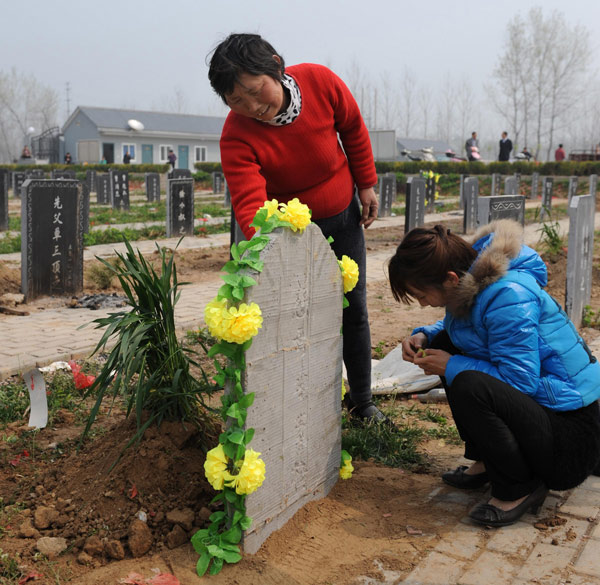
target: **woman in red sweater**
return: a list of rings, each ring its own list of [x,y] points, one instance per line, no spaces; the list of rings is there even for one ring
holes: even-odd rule
[[[222,165],[229,189],[236,219],[248,239],[255,233],[250,224],[257,210],[269,199],[286,202],[296,197],[312,210],[312,219],[321,229],[325,237],[333,237],[333,250],[339,259],[345,254],[358,262],[360,274],[357,286],[347,296],[350,306],[343,312],[344,358],[349,382],[352,414],[363,419],[386,420],[373,403],[371,391],[371,344],[366,301],[366,255],[363,230],[377,218],[378,201],[373,188],[377,179],[368,132],[353,96],[342,80],[326,67],[313,64],[301,64],[286,68],[283,57],[267,42],[256,34],[232,34],[217,46],[210,61],[209,80],[215,91],[231,109],[224,126],[220,143]]]

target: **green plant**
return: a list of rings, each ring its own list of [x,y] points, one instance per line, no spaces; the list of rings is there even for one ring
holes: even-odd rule
[[[128,417],[134,410],[138,429],[128,446],[139,439],[151,424],[169,420],[189,421],[201,430],[211,427],[205,401],[212,388],[202,368],[193,359],[195,352],[181,346],[176,334],[174,309],[180,295],[174,256],[167,259],[167,251],[156,244],[161,260],[161,270],[159,275],[140,253],[136,255],[129,242],[125,241],[127,251],[125,255],[116,253],[119,261],[116,265],[101,260],[117,277],[127,297],[130,308],[96,320],[96,328],[106,328],[94,352],[101,351],[114,335],[117,340],[96,380],[85,392],[84,397],[97,393],[96,401],[90,413],[83,437],[88,433],[96,417],[105,394],[111,390],[114,400],[120,392],[125,395]],[[202,374],[202,380],[197,380],[189,370],[193,364]],[[144,422],[144,412],[149,414]]]
[[[18,579],[23,575],[19,567],[19,563],[17,559],[0,549],[0,585],[9,585],[12,583],[16,583]]]
[[[540,239],[540,243],[544,245],[548,253],[552,255],[558,254],[564,248],[564,239],[560,232],[560,224],[556,221],[551,221],[543,221],[541,226],[537,231],[541,232]]]
[[[377,345],[373,348],[373,352],[376,358],[377,359],[381,360],[385,356],[384,352],[385,346],[385,341],[381,341],[377,343]]]
[[[590,305],[586,305],[583,312],[582,321],[583,326],[591,328],[600,329],[600,311],[594,311]]]

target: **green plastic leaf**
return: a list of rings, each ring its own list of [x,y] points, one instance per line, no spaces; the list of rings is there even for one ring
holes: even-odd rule
[[[242,534],[241,529],[238,525],[233,525],[229,530],[225,531],[222,535],[222,539],[226,542],[236,544],[240,542]]]
[[[255,429],[254,428],[250,428],[245,431],[245,443],[246,445],[250,443],[251,442],[253,438],[255,433]]]
[[[239,524],[243,531],[244,530],[248,530],[251,526],[252,522],[252,518],[248,517],[249,516],[245,516],[240,520]]]
[[[207,548],[203,541],[210,536],[207,529],[203,529],[197,531],[190,539],[195,551],[200,555],[204,554],[207,550]]]
[[[247,408],[251,406],[253,403],[255,398],[255,394],[256,393],[252,392],[247,394],[246,395],[245,393],[239,401],[239,406],[243,408]]]
[[[242,287],[246,288],[254,286],[257,284],[257,281],[253,278],[249,276],[245,275],[241,277],[241,281],[240,283]]]
[[[233,287],[238,287],[243,277],[239,274],[225,274],[221,276],[222,280]]]
[[[238,261],[240,259],[240,255],[239,253],[237,244],[233,243],[230,250],[231,254],[231,258],[232,257],[234,261]]]
[[[228,417],[235,418],[239,417],[240,412],[240,408],[238,404],[239,403],[233,403],[229,408],[226,413]]]
[[[239,552],[229,551],[224,551],[224,557],[225,562],[231,564],[239,562],[241,560],[242,556]]]
[[[233,274],[239,271],[240,267],[238,263],[236,261],[230,260],[222,267],[221,271],[227,272]]]
[[[224,560],[221,558],[214,558],[213,562],[210,568],[209,573],[210,575],[214,575],[218,574],[221,570],[222,569]]]
[[[233,503],[237,501],[239,497],[235,492],[230,489],[224,491],[225,498],[229,503]]]
[[[263,225],[267,218],[268,212],[267,208],[260,208],[257,212],[251,224],[250,223],[251,227],[262,228]]]
[[[212,557],[208,552],[204,552],[200,557],[197,562],[196,569],[198,576],[202,577],[206,572],[210,563]]]
[[[235,300],[243,300],[245,294],[244,290],[241,286],[237,286],[232,289],[232,295]]]
[[[327,239],[327,241],[330,245],[333,244],[334,240],[335,239],[331,236],[330,235]]]
[[[345,308],[349,306],[350,304],[345,295],[343,297],[343,308]]]
[[[217,292],[217,297],[219,300],[223,299],[232,300],[232,289],[231,285],[227,284],[223,284],[219,289],[218,294]]]
[[[209,520],[212,522],[219,522],[224,518],[226,517],[226,512],[222,511],[216,511],[209,516]]]
[[[236,431],[228,435],[228,439],[232,442],[236,444],[241,444],[244,439],[244,432],[240,431]]]

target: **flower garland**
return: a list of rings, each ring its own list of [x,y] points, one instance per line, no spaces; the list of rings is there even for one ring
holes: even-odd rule
[[[257,281],[240,271],[250,269],[260,273],[264,265],[259,255],[269,241],[268,234],[278,227],[285,227],[301,234],[311,222],[311,211],[295,197],[287,203],[280,203],[276,200],[267,201],[258,211],[251,225],[258,233],[250,240],[231,245],[231,260],[224,265],[222,278],[225,284],[221,286],[216,297],[207,304],[204,316],[209,333],[218,340],[208,353],[210,358],[220,354],[228,359],[228,365],[223,367],[215,360],[217,384],[230,390],[221,397],[221,415],[228,428],[219,436],[219,444],[208,452],[204,466],[206,478],[214,489],[220,491],[210,503],[223,502],[225,510],[211,513],[209,527],[196,532],[190,541],[200,557],[197,563],[197,572],[200,577],[208,570],[210,574],[218,574],[225,563],[236,563],[242,558],[239,546],[243,531],[250,528],[252,521],[246,514],[245,497],[260,487],[265,479],[265,464],[258,453],[247,447],[254,435],[254,428],[244,429],[248,408],[253,404],[255,393],[245,394],[241,383],[242,373],[245,368],[245,354],[262,325],[262,312],[256,303],[244,304],[245,289],[255,285]],[[338,262],[342,273],[344,294],[351,291],[358,280],[358,267],[355,261],[344,255]],[[345,451],[341,452],[340,477],[347,480],[352,474],[351,456]],[[344,295],[344,307],[349,304]],[[342,380],[342,399],[345,388]]]

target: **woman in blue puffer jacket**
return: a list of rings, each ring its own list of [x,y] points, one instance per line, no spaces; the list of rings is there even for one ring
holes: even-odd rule
[[[441,476],[446,483],[462,489],[477,488],[491,482],[491,500],[472,509],[470,516],[476,522],[494,527],[515,523],[528,509],[536,512],[543,502],[549,488],[563,490],[579,485],[594,469],[600,458],[600,365],[556,301],[542,289],[548,282],[545,264],[535,251],[522,244],[523,230],[519,224],[510,220],[500,220],[483,227],[475,236],[472,245],[440,224],[431,229],[416,228],[406,235],[389,262],[389,276],[392,292],[397,301],[410,303],[413,298],[423,305],[446,307],[445,319],[430,326],[418,327],[402,344],[404,359],[421,367],[427,373],[441,376],[457,428],[465,444],[465,458],[475,461],[470,467],[462,466]]]

